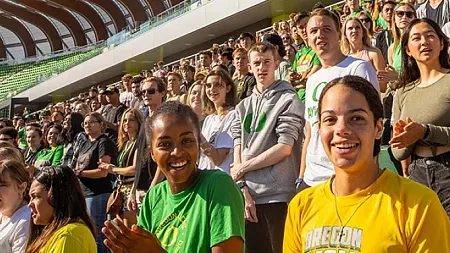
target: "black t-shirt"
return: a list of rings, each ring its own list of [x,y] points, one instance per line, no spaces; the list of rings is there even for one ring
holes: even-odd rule
[[[253,74],[249,72],[242,78],[241,79],[237,78],[234,79],[235,87],[237,87],[237,96],[240,101],[249,96],[252,94],[254,86],[256,85],[256,80]]]
[[[156,173],[157,168],[157,164],[153,161],[151,157],[150,157],[144,162],[146,163],[142,166],[136,188],[140,190],[145,190],[146,192],[149,188],[154,177]]]
[[[234,74],[236,69],[234,65],[233,65],[231,61],[228,66],[227,65],[229,74],[231,76],[235,75]]]
[[[110,138],[103,134],[102,134],[93,141],[88,140],[83,143],[80,147],[78,151],[78,157],[77,161],[78,165],[78,169],[83,170],[92,170],[98,168],[98,162],[100,158],[106,155],[111,156],[111,164],[116,164],[117,152],[117,147]],[[103,178],[95,179],[90,178],[80,177],[81,187],[86,197],[90,197],[104,193],[112,193],[112,184],[110,175],[108,173],[108,176]]]
[[[376,47],[381,50],[382,53],[386,64],[388,64],[388,51],[389,47],[393,42],[393,35],[391,31],[389,30],[388,30],[380,33],[376,34],[375,38],[376,42]]]
[[[444,25],[443,14],[443,8],[444,0],[434,9],[428,1],[425,7],[426,7],[426,14],[427,18],[431,19],[434,21],[441,27]]]
[[[119,124],[121,119],[124,112],[127,108],[128,107],[121,103],[116,107],[111,106],[111,109],[107,112],[106,121],[111,122],[109,123]],[[113,140],[113,142],[117,144],[118,133],[117,131],[107,127],[106,131],[106,135]]]

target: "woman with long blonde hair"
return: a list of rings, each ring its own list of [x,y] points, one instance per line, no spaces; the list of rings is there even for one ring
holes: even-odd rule
[[[411,4],[406,2],[398,3],[394,9],[394,14],[391,21],[391,24],[394,41],[391,45],[388,50],[388,59],[389,65],[393,67],[396,72],[401,72],[402,68],[401,69],[402,64],[401,49],[401,38],[403,34],[403,31],[411,21],[417,18],[417,13],[416,15],[415,7]]]
[[[361,59],[365,60],[371,63],[377,71],[384,70],[385,68],[385,64],[383,56],[380,50],[372,46],[371,43],[368,31],[367,30],[359,19],[355,17],[349,17],[344,23],[342,28],[341,47],[343,53],[350,56]]]
[[[135,181],[135,170],[137,161],[135,156],[137,147],[136,144],[139,131],[141,126],[144,122],[144,118],[142,114],[139,110],[132,108],[128,108],[123,114],[120,122],[118,134],[118,148],[119,152],[116,166],[110,163],[100,163],[99,168],[106,171],[110,174],[118,176],[117,177],[116,187],[120,187],[120,191],[124,193],[124,198],[123,203],[127,203],[127,198],[131,191],[133,184]],[[127,209],[124,205],[121,211],[120,209],[118,215],[122,217],[128,225],[136,224],[136,213]]]

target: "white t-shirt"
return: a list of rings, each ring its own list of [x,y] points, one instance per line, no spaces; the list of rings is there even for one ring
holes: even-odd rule
[[[29,237],[29,231],[31,216],[31,209],[26,205],[19,209],[8,219],[3,222],[0,226],[0,253],[24,253],[26,249],[28,237]],[[2,218],[2,214],[0,212],[0,219]]]
[[[128,107],[132,106],[131,105],[131,103],[134,99],[135,98],[132,92],[128,92],[124,91],[120,93],[120,97],[119,98],[120,102],[127,106]]]
[[[199,164],[199,169],[219,169],[229,174],[230,172],[230,166],[233,161],[233,148],[234,148],[232,135],[230,130],[232,121],[235,119],[235,110],[232,108],[222,120],[221,120],[219,115],[210,115],[205,118],[203,124],[201,133],[206,139],[210,143],[217,149],[222,148],[226,148],[230,149],[229,153],[222,163],[218,166],[216,166],[210,161],[208,157],[201,153]]]
[[[306,168],[304,176],[304,182],[310,186],[314,186],[325,181],[334,174],[334,169],[333,165],[327,156],[321,142],[318,130],[318,101],[323,89],[331,80],[348,75],[360,76],[369,81],[379,91],[379,85],[376,72],[372,64],[365,61],[349,56],[347,58],[335,66],[328,68],[322,68],[307,79],[305,95],[305,118],[309,123],[311,127],[311,136],[309,144],[307,148],[306,161]]]
[[[450,22],[449,22],[445,24],[444,25],[442,28],[443,33],[449,38],[450,38]],[[449,46],[448,52],[450,53],[450,48]]]

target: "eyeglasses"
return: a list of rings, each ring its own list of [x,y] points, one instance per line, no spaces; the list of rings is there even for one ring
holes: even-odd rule
[[[83,127],[85,127],[89,125],[89,126],[93,126],[95,123],[99,123],[99,121],[91,121],[89,122],[84,122],[80,125]]]
[[[382,10],[385,12],[391,12],[395,9],[393,8],[386,8]]]
[[[360,21],[363,23],[370,23],[371,21],[371,19],[369,18],[360,18]]]
[[[142,91],[143,94],[149,93],[147,94],[152,95],[156,93],[156,89],[154,88],[149,88]]]
[[[234,43],[236,41],[232,40],[227,41],[230,43]]]
[[[406,15],[406,17],[410,19],[414,17],[414,12],[408,11],[396,11],[396,16],[400,18],[401,18]]]

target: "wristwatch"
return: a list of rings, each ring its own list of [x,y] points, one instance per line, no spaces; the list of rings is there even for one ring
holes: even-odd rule
[[[303,181],[303,179],[302,178],[298,178],[295,180],[295,184],[298,185],[302,183]]]
[[[246,182],[244,181],[241,181],[237,182],[237,187],[238,185],[239,189],[243,189],[242,188],[247,186]]]

